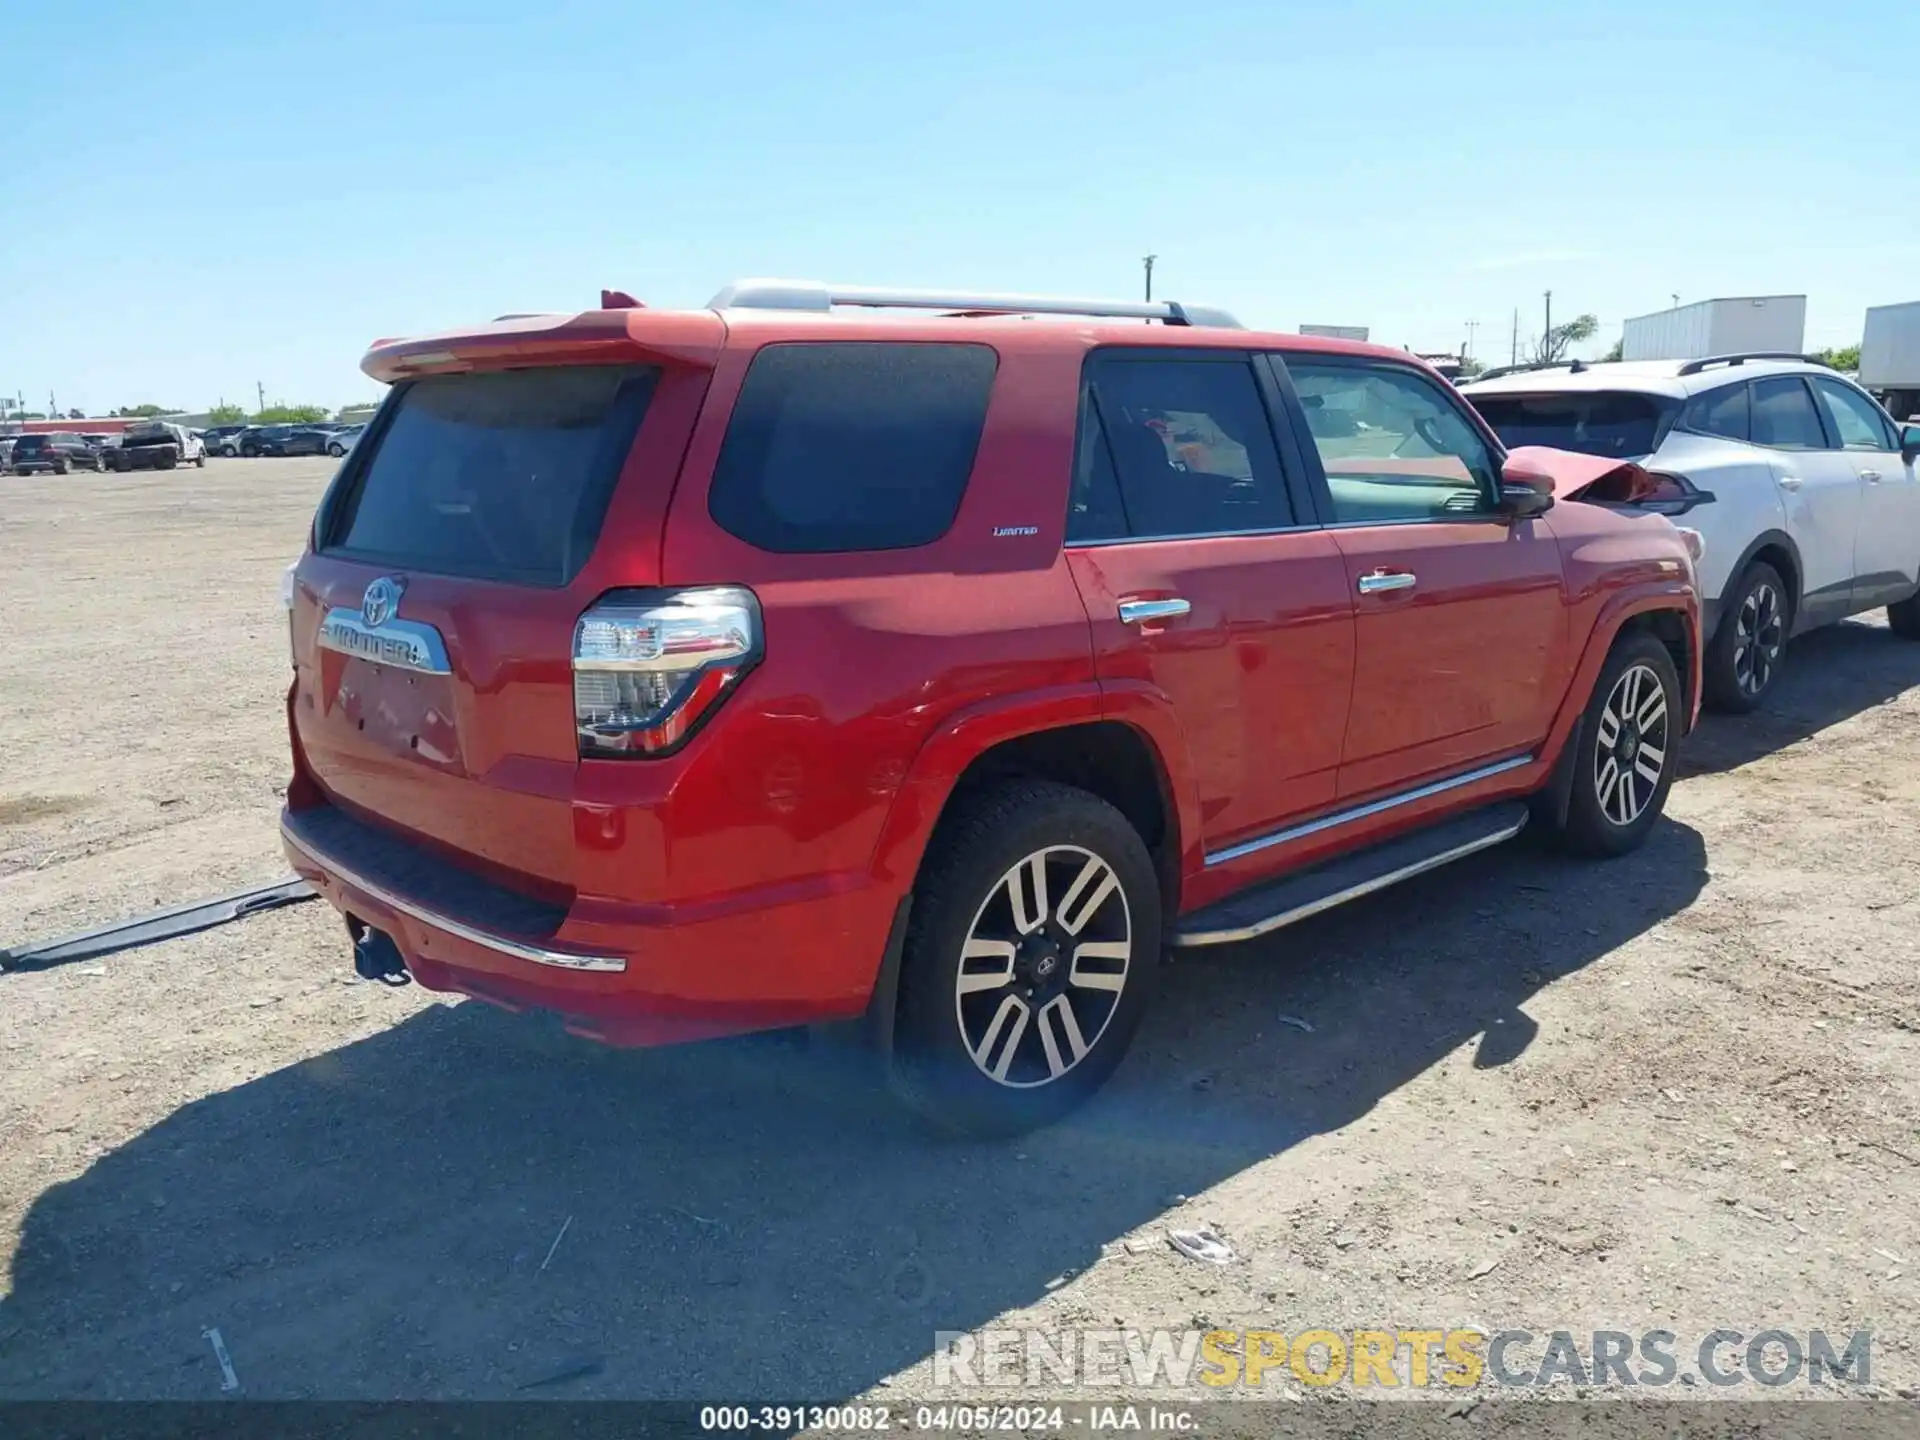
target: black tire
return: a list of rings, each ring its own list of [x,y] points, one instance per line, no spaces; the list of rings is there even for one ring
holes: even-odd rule
[[[1574,742],[1577,746],[1566,818],[1555,838],[1573,853],[1602,857],[1622,855],[1640,846],[1659,817],[1673,781],[1678,747],[1685,724],[1683,692],[1672,658],[1661,640],[1646,631],[1630,631],[1617,640],[1599,674]],[[1658,683],[1662,704],[1656,717],[1648,680]],[[1656,777],[1645,775],[1648,752],[1658,756]]]
[[[69,473],[70,468],[68,462],[64,461],[55,461],[51,468],[53,474],[64,476]]]
[[[1747,714],[1760,706],[1774,687],[1783,666],[1785,648],[1793,617],[1790,593],[1776,568],[1762,560],[1751,563],[1729,590],[1717,631],[1703,656],[1703,698],[1712,709],[1729,714]]]
[[[1010,779],[958,798],[940,823],[917,882],[900,972],[892,1066],[893,1089],[936,1129],[966,1135],[1016,1135],[1059,1119],[1097,1090],[1120,1062],[1152,994],[1164,941],[1158,878],[1142,838],[1116,809],[1088,792],[1047,781]],[[1006,948],[1006,955],[962,955],[970,944]],[[1046,895],[1039,897],[1032,879],[1037,858]],[[1102,954],[1081,953],[1094,942],[1105,946]]]
[[[157,467],[164,470],[170,470],[176,467],[177,461],[176,456],[170,453],[163,453],[157,460]]]
[[[196,468],[204,468],[206,464],[206,456],[203,451],[202,453],[194,457],[193,463]]]
[[[1920,640],[1920,593],[1887,607],[1889,626],[1894,633],[1909,640]]]
[[[328,447],[327,452],[331,457],[338,458],[344,457],[345,452],[344,447],[337,444],[333,444]]]

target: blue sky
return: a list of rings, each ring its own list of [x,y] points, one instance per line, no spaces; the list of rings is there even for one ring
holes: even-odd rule
[[[1505,360],[1515,306],[1529,336],[1550,287],[1557,316],[1594,311],[1609,344],[1623,317],[1710,295],[1807,292],[1810,346],[1857,341],[1864,307],[1920,297],[1920,6],[1888,0],[1806,3],[1267,3],[738,4],[525,3],[265,5],[17,0],[0,35],[6,200],[0,207],[0,390],[94,410],[147,401],[201,408],[221,398],[341,403],[378,394],[356,365],[369,340],[522,310],[589,307],[607,285],[657,304],[697,305],[738,275],[805,275],[859,282],[1133,295],[1151,250],[1158,294],[1226,305],[1256,325],[1367,324],[1377,340],[1431,350],[1457,346],[1477,320],[1476,354]]]

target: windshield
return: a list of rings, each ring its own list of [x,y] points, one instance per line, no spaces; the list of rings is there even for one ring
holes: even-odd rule
[[[15,454],[36,452],[46,447],[47,437],[39,435],[27,435],[19,438],[15,443]]]
[[[1661,396],[1625,391],[1615,392],[1477,395],[1466,395],[1508,448],[1535,445],[1615,458],[1647,456],[1657,449],[1678,403]]]

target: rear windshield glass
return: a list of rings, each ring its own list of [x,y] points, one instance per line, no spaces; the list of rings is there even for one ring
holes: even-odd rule
[[[47,437],[40,435],[29,435],[18,438],[15,443],[15,454],[35,452],[45,447],[47,443]]]
[[[1470,395],[1466,396],[1509,448],[1537,445],[1607,457],[1641,457],[1656,450],[1674,403],[1661,397],[1631,392],[1592,392],[1525,395]]]
[[[582,366],[423,378],[399,393],[373,447],[357,447],[358,467],[338,512],[328,516],[329,549],[358,558],[446,573],[557,587],[572,581],[595,544],[617,477],[648,403],[658,371],[636,367]]]
[[[732,414],[710,490],[709,513],[728,532],[766,551],[812,553],[897,549],[927,544],[945,534],[955,518],[978,448],[997,360],[994,350],[977,344],[891,342],[770,344],[755,356]]]

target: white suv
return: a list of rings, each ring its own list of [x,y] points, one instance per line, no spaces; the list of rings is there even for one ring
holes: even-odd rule
[[[1699,578],[1705,609],[1704,697],[1718,709],[1743,713],[1759,705],[1779,673],[1782,650],[1791,635],[1884,605],[1896,633],[1920,640],[1920,426],[1898,427],[1868,394],[1814,360],[1769,354],[1723,356],[1687,361],[1585,362],[1492,371],[1461,389],[1509,447],[1540,445],[1637,461],[1663,479],[1651,507],[1686,518],[1707,540]]]

